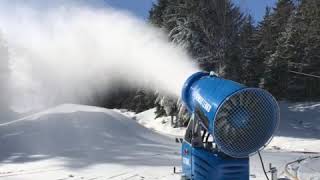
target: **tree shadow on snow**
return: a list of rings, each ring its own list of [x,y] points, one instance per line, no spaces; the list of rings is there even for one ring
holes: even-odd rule
[[[279,128],[276,134],[278,136],[292,137],[299,138],[307,138],[320,139],[320,103],[297,103],[293,104],[291,103],[281,102],[280,105],[281,114],[281,118]]]

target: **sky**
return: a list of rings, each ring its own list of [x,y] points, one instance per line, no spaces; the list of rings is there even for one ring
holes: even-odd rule
[[[277,0],[234,0],[235,3],[240,5],[240,6],[244,12],[246,12],[250,14],[254,17],[256,21],[261,21],[265,13],[266,7],[266,6],[273,7]]]
[[[124,10],[129,11],[133,14],[141,18],[142,18],[146,19],[148,15],[149,11],[152,6],[152,3],[156,1],[157,0],[105,0],[107,4],[115,8],[118,8]],[[270,6],[274,5],[277,0],[234,0],[235,3],[240,5],[244,12],[246,12],[250,13],[254,17],[256,21],[258,21],[262,19],[264,15],[266,6]]]
[[[148,16],[150,8],[151,9],[153,1],[154,2],[156,2],[156,0],[105,0],[105,2],[114,8],[119,8],[125,10],[126,10],[139,17],[142,18],[146,19]]]
[[[138,17],[143,19],[147,19],[148,15],[153,3],[159,0],[67,0],[69,1],[63,0],[54,0],[56,1],[48,0],[41,0],[43,1],[35,0],[29,0],[27,1],[23,1],[29,4],[33,4],[37,6],[44,7],[50,7],[61,4],[79,3],[83,3],[92,5],[100,7],[103,6],[108,5],[113,8],[128,11]],[[273,6],[277,0],[232,0],[241,7],[243,11],[251,14],[255,18],[256,22],[261,20],[264,15],[266,6]],[[20,2],[23,0],[0,0],[2,3],[7,1],[7,4],[13,5],[18,2]]]

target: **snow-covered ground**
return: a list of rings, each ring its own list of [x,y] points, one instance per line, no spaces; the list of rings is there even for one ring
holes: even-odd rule
[[[155,118],[156,116],[155,112],[155,108],[143,112],[138,114],[136,114],[132,112],[128,112],[124,110],[119,110],[121,111],[115,110],[116,111],[121,112],[121,113],[130,118],[134,119],[140,124],[147,128],[157,132],[168,136],[177,137],[183,137],[185,132],[185,128],[172,128],[171,123],[171,117],[165,117]]]
[[[112,110],[94,107],[75,105],[63,105],[12,122],[0,125],[0,179],[19,180],[23,179],[32,180],[98,179],[161,179],[166,180],[172,178],[176,178],[172,174],[172,166],[179,166],[179,156],[176,155],[179,149],[172,139],[154,132],[140,125],[131,119],[123,115]]]
[[[21,119],[0,125],[0,179],[23,180],[104,180],[110,179],[117,180],[123,179],[140,180],[177,180],[181,177],[172,173],[173,166],[180,167],[180,145],[174,142],[174,136],[181,136],[185,129],[174,129],[169,126],[170,118],[162,118],[154,120],[154,112],[150,110],[137,115],[133,113],[87,106],[75,105],[62,105]],[[317,128],[319,124],[319,108],[318,104],[303,105],[282,103],[281,108],[284,114],[280,129],[274,141],[262,154],[264,158],[266,167],[270,162],[279,169],[279,174],[283,176],[296,175],[302,180],[318,180],[320,167],[318,159],[307,159],[301,162],[296,160],[310,156],[317,156],[313,154],[306,154],[299,152],[292,152],[297,150],[318,151],[320,146]],[[252,156],[251,161],[251,179],[258,180],[265,179],[262,172],[261,165],[257,156]],[[286,113],[293,113],[292,115]]]
[[[313,102],[307,103],[296,103],[280,102],[281,116],[281,121],[276,135],[270,143],[265,149],[266,158],[266,166],[270,163],[278,165],[282,175],[286,175],[285,169],[287,164],[298,159],[302,159],[306,157],[310,157],[298,164],[294,164],[301,168],[293,169],[295,176],[299,175],[302,180],[306,179],[307,180],[317,177],[320,179],[320,158],[311,158],[320,155],[320,103]],[[152,109],[138,114],[127,112],[123,113],[129,117],[136,119],[138,123],[157,132],[168,135],[182,137],[185,131],[185,128],[172,128],[170,125],[170,117],[163,117],[155,119],[154,109]],[[257,172],[262,166],[252,166],[253,172]],[[274,158],[274,153],[283,156],[285,160],[279,160],[279,157]],[[253,159],[258,162],[258,157],[254,156]],[[297,170],[298,174],[295,174]]]

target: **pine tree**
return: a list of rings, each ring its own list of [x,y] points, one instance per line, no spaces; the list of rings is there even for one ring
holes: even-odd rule
[[[272,34],[273,44],[274,49],[276,48],[278,44],[277,40],[281,37],[282,33],[283,32],[284,32],[287,26],[288,21],[292,14],[295,9],[295,6],[293,1],[291,0],[279,0],[276,5],[277,6],[273,9],[273,13],[271,15],[271,30]]]
[[[159,17],[161,15],[162,19],[158,18],[150,18],[152,23],[156,25],[161,24],[163,28],[167,30],[169,35],[169,39],[176,44],[185,48],[200,65],[206,71],[218,71],[220,70],[223,75],[223,70],[226,65],[225,56],[228,52],[231,59],[233,51],[227,51],[236,42],[234,42],[238,37],[239,29],[243,21],[243,16],[238,7],[234,6],[230,0],[218,0],[214,1],[210,0],[169,0],[164,8],[160,7],[160,0],[159,2],[159,6],[154,6],[150,15],[150,17],[156,16],[153,14],[160,14],[155,17]],[[161,8],[162,13],[155,13],[160,11]]]
[[[157,98],[155,102],[156,106],[156,112],[155,110],[156,118],[157,118],[165,116],[170,116],[171,118],[171,124],[173,127],[177,127],[177,123],[178,108],[179,104],[177,103],[178,101],[177,99],[172,97],[166,96],[160,95],[162,94],[157,94]],[[175,117],[177,118],[174,118]]]
[[[269,81],[273,93],[279,97],[294,100],[298,100],[320,98],[320,83],[319,79],[309,76],[300,74],[303,73],[313,75],[319,75],[320,68],[319,57],[320,36],[319,29],[319,2],[315,0],[306,0],[301,2],[297,10],[292,13],[287,23],[284,31],[280,35],[277,40],[277,44],[275,52],[270,57],[268,67],[272,78]],[[292,8],[292,4],[288,4],[288,6]]]
[[[153,3],[151,10],[149,12],[149,22],[158,27],[163,27],[164,21],[164,13],[168,5],[169,1],[167,0],[158,0],[158,2],[157,4]]]
[[[258,25],[256,33],[254,33],[254,38],[258,41],[257,50],[258,55],[257,57],[257,61],[264,63],[262,72],[263,72],[263,75],[259,77],[260,79],[259,87],[264,88],[265,88],[265,81],[269,78],[266,74],[268,73],[264,73],[265,71],[266,57],[269,57],[272,51],[272,42],[271,23],[271,9],[268,7],[266,7],[266,12],[263,19]]]
[[[200,8],[198,18],[196,19],[197,25],[202,33],[201,42],[205,42],[204,44],[206,52],[207,52],[205,58],[202,58],[200,62],[205,69],[206,70],[214,70],[222,76],[229,78],[234,77],[234,74],[226,72],[232,66],[236,66],[238,61],[239,43],[239,32],[244,20],[243,15],[238,7],[233,4],[230,0],[219,0],[215,1],[205,0],[199,3]]]
[[[256,29],[254,25],[253,19],[250,15],[248,16],[247,16],[245,21],[241,29],[240,36],[240,45],[241,67],[241,73],[239,73],[240,81],[238,82],[241,82],[245,84],[250,87],[258,87],[261,79],[264,66],[263,61],[260,60],[258,56],[258,51],[257,46],[259,42],[259,38],[258,40],[255,34],[256,34]]]
[[[291,42],[291,46],[295,47],[295,51],[293,60],[289,70],[302,73],[313,75],[320,75],[320,60],[319,62],[320,54],[320,2],[316,0],[302,0],[297,13],[293,21],[292,35]],[[291,87],[300,87],[298,90],[298,95],[302,98],[320,99],[320,79],[309,76],[297,75],[293,75],[295,77]],[[291,73],[290,76],[293,76]]]
[[[274,59],[273,63],[273,72],[279,76],[275,77],[278,81],[283,83],[277,83],[278,89],[277,93],[288,99],[294,99],[298,96],[302,97],[301,91],[302,92],[304,88],[303,81],[300,80],[301,76],[289,73],[290,69],[296,71],[300,71],[300,67],[302,60],[299,52],[301,47],[298,42],[301,40],[301,34],[297,30],[295,26],[295,22],[297,19],[297,14],[298,13],[294,12],[289,19],[286,27],[285,31],[281,33],[281,37],[278,38],[278,45],[275,52],[272,57]]]
[[[266,66],[264,77],[264,87],[268,89],[272,93],[279,98],[287,98],[288,76],[288,61],[284,59],[278,58],[279,56],[277,49],[280,44],[282,38],[283,32],[285,32],[290,17],[291,17],[295,7],[294,3],[290,0],[279,0],[270,16],[268,16],[268,24],[267,28],[268,36],[268,48],[264,50],[265,54],[264,55],[264,59]]]
[[[242,79],[243,71],[242,73],[243,68],[242,65],[240,41],[241,37],[240,38],[241,30],[242,26],[245,21],[245,19],[239,8],[233,5],[230,1],[226,1],[224,7],[224,14],[222,18],[223,41],[222,45],[223,53],[222,58],[223,62],[221,66],[221,62],[219,66],[220,72],[218,73],[226,78],[234,80],[240,82]]]
[[[136,91],[134,98],[130,100],[131,102],[131,109],[138,113],[143,111],[154,107],[155,94],[153,92],[147,91],[143,89]]]
[[[156,98],[154,103],[155,103],[156,108],[155,112],[156,116],[155,118],[157,118],[161,117],[166,116],[166,110],[165,112],[163,105],[162,107],[161,102],[162,96],[157,93],[156,96],[158,97]]]

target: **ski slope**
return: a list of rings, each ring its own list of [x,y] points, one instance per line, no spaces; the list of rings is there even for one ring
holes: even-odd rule
[[[173,166],[179,165],[179,157],[175,154],[180,150],[172,139],[153,132],[143,127],[132,120],[114,111],[95,107],[75,105],[62,105],[34,115],[9,123],[0,126],[0,141],[1,145],[0,160],[0,179],[54,180],[77,179],[157,179],[170,179]]]
[[[151,129],[140,125],[136,120],[117,111],[95,107],[78,105],[67,104],[52,108],[42,112],[14,121],[0,125],[0,179],[17,180],[104,180],[112,179],[113,180],[180,180],[179,174],[173,174],[173,167],[177,166],[179,171],[180,161],[180,145],[175,143],[173,136],[163,135]],[[284,176],[286,165],[290,162],[309,155],[300,153],[277,151],[272,151],[263,152],[266,166],[271,162],[279,168],[279,174]],[[257,156],[251,157],[251,179],[260,180],[265,179],[261,169],[261,165]],[[308,166],[316,164],[310,160]],[[307,177],[312,177],[315,175],[309,173]],[[300,173],[302,176],[305,171]]]

